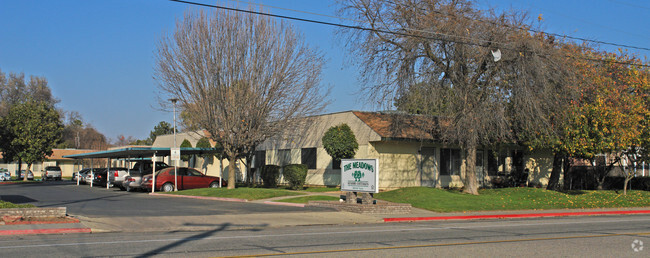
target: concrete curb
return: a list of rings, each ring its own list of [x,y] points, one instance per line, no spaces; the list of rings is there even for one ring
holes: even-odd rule
[[[167,194],[149,193],[149,195],[154,196],[178,197],[185,198],[197,199],[210,200],[228,201],[235,202],[248,202],[248,200],[244,199],[234,198],[214,197],[194,196],[181,195]]]
[[[59,228],[55,229],[37,229],[15,230],[0,230],[0,235],[16,235],[37,234],[59,234],[82,233],[91,233],[91,229],[89,228]]]
[[[650,214],[650,210],[628,210],[626,211],[604,211],[582,212],[567,212],[545,213],[536,213],[514,214],[502,214],[480,215],[447,216],[423,217],[409,217],[387,218],[383,218],[384,222],[397,222],[420,221],[445,220],[463,220],[486,219],[520,218],[554,217],[577,216],[586,216],[609,215],[621,215],[644,214]]]
[[[278,202],[270,201],[266,201],[262,202],[265,204],[274,205],[286,206],[299,207],[305,207],[305,204],[293,203]]]

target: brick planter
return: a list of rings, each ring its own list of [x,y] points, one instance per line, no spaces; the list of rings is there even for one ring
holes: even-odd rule
[[[8,216],[11,217],[18,216],[24,218],[34,218],[51,217],[55,217],[59,218],[66,217],[67,211],[66,207],[57,207],[55,208],[20,208],[0,209],[0,217]]]
[[[411,204],[398,203],[394,203],[378,201],[377,204],[350,204],[337,201],[309,201],[308,206],[333,208],[339,211],[343,211],[364,214],[409,214],[411,211]]]

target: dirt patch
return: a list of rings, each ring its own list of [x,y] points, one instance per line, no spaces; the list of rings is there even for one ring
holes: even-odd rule
[[[11,225],[34,224],[51,224],[72,223],[79,223],[79,220],[74,218],[68,217],[29,217],[25,218],[18,216],[3,216],[1,222],[0,220],[0,225]]]

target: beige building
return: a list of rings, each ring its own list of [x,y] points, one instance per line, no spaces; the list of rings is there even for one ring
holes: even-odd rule
[[[40,177],[46,166],[59,166],[62,171],[62,177],[70,177],[76,172],[89,165],[81,162],[83,161],[62,157],[64,156],[94,152],[98,150],[69,149],[53,149],[52,155],[46,157],[45,161],[33,164],[31,170],[36,177]],[[14,177],[16,172],[18,169],[18,162],[14,162],[6,163],[3,158],[0,167],[8,170]],[[23,163],[20,168],[24,170],[27,169],[27,164]],[[1,154],[0,158],[2,158]]]
[[[308,117],[299,125],[282,135],[268,140],[259,146],[255,158],[255,166],[259,167],[265,164],[283,165],[290,164],[308,164],[309,170],[306,183],[310,185],[325,185],[332,186],[340,184],[340,170],[322,146],[321,138],[330,127],[346,123],[352,130],[360,146],[354,158],[361,159],[379,159],[379,188],[386,189],[414,186],[439,187],[462,187],[465,174],[465,154],[456,146],[443,145],[434,133],[421,128],[431,128],[426,124],[437,123],[430,117],[392,113],[348,111],[344,112]],[[552,166],[552,152],[525,153],[519,146],[505,146],[496,151],[487,148],[477,151],[477,172],[481,186],[490,186],[493,177],[510,171],[516,165],[523,166],[529,171],[528,182],[544,186],[548,181]]]

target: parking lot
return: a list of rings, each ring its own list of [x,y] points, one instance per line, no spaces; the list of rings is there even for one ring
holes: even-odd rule
[[[214,215],[231,215],[261,213],[327,211],[327,209],[312,207],[295,207],[268,205],[256,203],[234,202],[167,197],[161,196],[151,196],[143,192],[126,192],[115,188],[95,187],[91,188],[87,185],[76,186],[76,182],[68,181],[49,181],[40,183],[0,185],[0,199],[18,204],[28,203],[40,207],[67,207],[68,215],[78,215],[88,217],[113,217],[126,216],[131,217],[144,216],[191,216]]]

